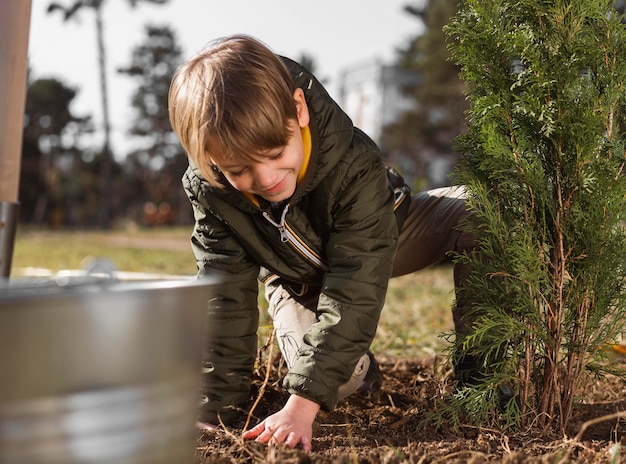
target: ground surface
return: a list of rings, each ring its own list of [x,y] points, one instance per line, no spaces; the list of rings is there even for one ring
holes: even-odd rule
[[[443,388],[445,372],[435,371],[432,358],[379,358],[385,382],[381,392],[366,398],[354,396],[342,403],[331,413],[321,413],[316,424],[312,452],[275,448],[239,440],[241,428],[223,429],[211,434],[199,433],[195,464],[271,463],[290,464],[319,463],[323,464],[476,463],[496,462],[513,463],[597,463],[626,462],[626,427],[624,416],[609,418],[616,413],[626,414],[626,385],[615,378],[584,384],[565,439],[562,435],[536,430],[506,434],[496,430],[466,426],[456,430],[444,427],[438,429],[423,422],[427,414],[435,410],[435,399]],[[403,327],[422,344],[429,334],[435,339],[437,333],[450,328],[449,305],[452,272],[436,269],[431,273],[420,273],[420,281],[399,280],[395,289],[393,281],[390,285],[393,303],[385,311],[385,317],[377,335],[378,345],[375,352],[406,352],[412,349],[409,334],[401,332]],[[60,264],[42,263],[41,248],[52,251],[59,249],[64,261],[70,253],[62,244],[68,244],[77,250],[77,262],[69,264],[69,269],[77,269],[82,259],[91,253],[78,245],[89,237],[59,234],[58,242],[41,244],[38,239],[54,235],[48,231],[40,234],[21,234],[23,243],[13,263],[20,266],[44,265],[54,270],[67,269],[68,264],[62,260]],[[108,244],[118,247],[135,247],[179,252],[183,255],[183,263],[189,261],[189,231],[175,234],[168,230],[162,235],[146,237],[142,231],[140,240],[126,234],[94,235],[98,245]],[[286,397],[279,386],[280,376],[274,370],[254,414],[251,424],[277,410],[285,403]],[[140,262],[142,271],[156,272],[160,267]],[[259,372],[254,386],[258,389],[262,384],[263,372]],[[434,293],[441,294],[444,301],[437,305]],[[397,348],[392,341],[397,338],[403,342]],[[440,346],[432,342],[431,352],[435,352]],[[626,356],[614,361],[626,365]],[[420,288],[420,292],[412,290],[411,283]],[[424,327],[426,332],[415,333],[419,327]],[[127,248],[123,248],[124,255],[129,255]],[[188,271],[175,270],[180,275]],[[584,427],[584,434],[577,436]],[[438,311],[432,308],[446,307]]]
[[[475,463],[494,462],[517,463],[589,463],[626,462],[626,451],[620,451],[622,445],[626,445],[624,417],[618,413],[626,411],[626,386],[623,381],[613,378],[591,382],[584,386],[566,436],[537,430],[504,434],[500,431],[472,426],[463,426],[456,430],[445,426],[438,429],[433,425],[425,425],[423,421],[427,413],[436,407],[433,399],[439,395],[446,373],[434,369],[432,360],[424,359],[403,360],[379,359],[385,382],[381,391],[368,397],[352,397],[341,403],[333,413],[320,413],[314,432],[313,451],[309,453],[277,447],[270,447],[240,440],[241,428],[221,429],[213,433],[199,433],[195,464],[266,463],[373,463]],[[261,400],[255,410],[251,426],[268,411],[273,412],[280,408],[285,399],[275,378],[272,383],[267,384]],[[259,378],[256,389],[262,384]]]

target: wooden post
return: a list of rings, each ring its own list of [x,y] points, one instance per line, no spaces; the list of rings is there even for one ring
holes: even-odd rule
[[[27,84],[27,61],[30,24],[31,0],[1,0],[0,5],[0,277],[8,277],[10,272],[18,213],[18,197],[23,130],[23,122]]]

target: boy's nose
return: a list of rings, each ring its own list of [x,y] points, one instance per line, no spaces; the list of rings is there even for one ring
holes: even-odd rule
[[[262,188],[267,188],[272,187],[275,183],[276,178],[276,174],[275,170],[270,167],[259,164],[255,168],[255,181],[258,186]]]

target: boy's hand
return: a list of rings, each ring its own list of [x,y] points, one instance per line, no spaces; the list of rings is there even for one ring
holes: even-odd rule
[[[291,395],[284,407],[278,412],[270,416],[253,428],[247,431],[243,435],[243,439],[254,439],[258,442],[272,444],[277,444],[284,443],[291,448],[296,448],[300,443],[305,451],[311,451],[312,447],[312,425],[320,407],[317,403],[302,397],[295,395]]]

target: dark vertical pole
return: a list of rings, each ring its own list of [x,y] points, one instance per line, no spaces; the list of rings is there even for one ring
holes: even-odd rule
[[[102,16],[102,0],[95,0],[94,4],[96,19],[96,26],[99,62],[102,105],[104,132],[104,141],[102,151],[102,163],[100,173],[100,223],[102,228],[106,230],[110,229],[111,225],[111,197],[112,189],[111,185],[113,158],[111,150],[110,135],[111,129],[110,124],[108,98],[108,90],[106,70],[106,51],[104,43],[104,34]]]
[[[23,122],[27,84],[27,61],[31,6],[31,0],[12,0],[0,2],[0,277],[9,277],[11,268],[19,207],[18,198],[23,129]]]

